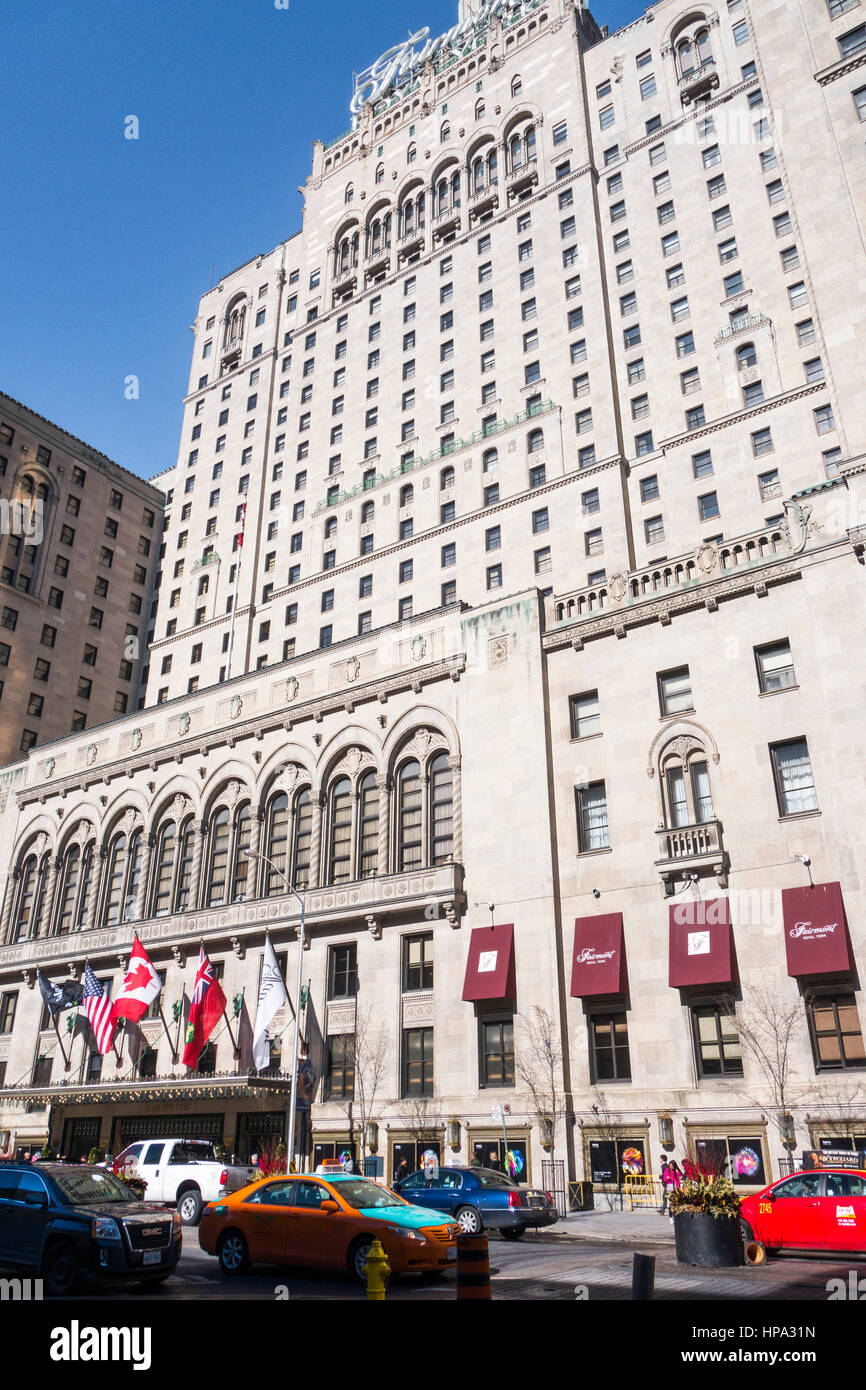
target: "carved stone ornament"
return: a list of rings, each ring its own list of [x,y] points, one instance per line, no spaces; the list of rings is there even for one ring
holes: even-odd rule
[[[488,660],[491,667],[507,664],[509,652],[507,635],[501,635],[490,639],[488,647]]]
[[[87,820],[82,820],[76,827],[70,838],[70,842],[82,846],[93,836],[93,826],[91,822]]]
[[[416,635],[412,640],[411,645],[411,652],[414,660],[419,661],[425,657],[427,646],[426,639],[420,635]]]
[[[234,953],[238,960],[245,960],[246,949],[244,943],[236,936],[231,938],[231,945]]]
[[[364,753],[359,747],[353,746],[347,752],[341,761],[337,770],[341,772],[345,772],[350,778],[354,778],[364,761],[368,760]]]
[[[95,761],[98,753],[97,744],[91,744],[87,747],[86,754],[86,761],[87,765],[92,765]]]
[[[134,728],[131,734],[131,741],[130,743],[131,751],[136,751],[140,748],[142,740],[142,730],[139,728]]]
[[[190,804],[189,799],[184,793],[178,793],[173,799],[170,809],[170,814],[176,821],[180,821],[188,809]]]
[[[290,794],[296,785],[300,775],[300,770],[296,764],[291,763],[284,766],[275,780],[274,786],[276,790],[280,790]]]
[[[299,688],[299,683],[296,677],[290,676],[286,679],[285,686],[285,700],[289,702],[293,701],[297,696]]]
[[[717,569],[719,564],[718,550],[714,544],[704,544],[697,549],[696,556],[696,562],[698,567],[704,575],[709,575]]]
[[[230,716],[233,720],[239,717],[243,708],[243,700],[241,696],[237,695],[232,697],[230,704]]]
[[[366,915],[365,920],[369,933],[374,940],[381,940],[382,936],[382,925],[374,915]]]
[[[185,953],[179,945],[173,944],[171,948],[173,958],[178,967],[182,970],[185,968],[186,961],[186,957]]]
[[[40,858],[48,846],[48,835],[43,831],[38,834],[34,843],[35,854]]]
[[[347,660],[345,674],[348,681],[353,682],[357,679],[360,673],[360,661],[355,655]]]
[[[616,603],[620,603],[626,595],[627,583],[626,576],[621,573],[617,573],[611,576],[608,585],[608,590],[611,600]]]
[[[225,795],[225,801],[230,807],[235,805],[241,795],[242,789],[242,785],[238,780],[234,779],[228,783]]]
[[[182,736],[186,735],[189,731],[190,727],[190,714],[185,712],[178,717],[178,733]]]
[[[433,736],[429,730],[425,728],[420,728],[416,732],[409,744],[407,745],[406,752],[410,752],[414,754],[423,762],[433,742]]]
[[[46,778],[52,778],[56,765],[56,761],[52,756],[45,761],[44,768]]]

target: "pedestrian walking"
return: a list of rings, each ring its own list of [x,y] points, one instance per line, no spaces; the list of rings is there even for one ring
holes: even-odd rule
[[[401,1181],[408,1177],[408,1164],[405,1158],[400,1161],[394,1177],[395,1184]]]
[[[681,1187],[682,1171],[675,1158],[669,1158],[664,1152],[660,1156],[662,1191],[662,1203],[659,1209],[660,1214],[665,1214],[668,1210],[670,1193],[672,1189]]]

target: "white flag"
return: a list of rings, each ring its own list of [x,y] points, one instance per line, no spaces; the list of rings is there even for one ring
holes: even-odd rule
[[[288,1001],[288,995],[270,939],[266,938],[257,1006],[253,1043],[253,1063],[259,1071],[266,1068],[270,1061],[270,1053],[267,1029],[276,1012]]]

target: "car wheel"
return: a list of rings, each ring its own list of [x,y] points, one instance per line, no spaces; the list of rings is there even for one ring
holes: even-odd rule
[[[347,1262],[349,1271],[352,1276],[365,1287],[367,1282],[365,1266],[373,1241],[373,1237],[362,1237],[350,1247]]]
[[[502,1229],[500,1232],[503,1238],[510,1240],[518,1240],[524,1236],[526,1232],[526,1226],[518,1227]]]
[[[455,1219],[460,1226],[462,1233],[472,1235],[479,1234],[482,1229],[482,1223],[480,1215],[474,1208],[466,1206],[459,1209],[455,1215]]]
[[[42,1274],[45,1290],[49,1296],[60,1297],[68,1295],[77,1283],[78,1271],[75,1249],[71,1242],[63,1241],[51,1246],[45,1255],[42,1265]]]
[[[222,1271],[231,1276],[239,1275],[247,1271],[250,1264],[248,1249],[245,1239],[239,1231],[231,1230],[222,1235],[217,1252]]]
[[[741,1220],[740,1224],[744,1247],[744,1254],[746,1263],[752,1265],[760,1265],[766,1263],[768,1256],[767,1249],[763,1243],[755,1239],[753,1229],[747,1221]]]
[[[196,1189],[187,1189],[178,1199],[177,1206],[183,1225],[196,1225],[200,1219],[204,1203],[200,1192]]]

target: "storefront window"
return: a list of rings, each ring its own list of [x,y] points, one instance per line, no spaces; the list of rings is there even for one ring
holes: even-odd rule
[[[695,1156],[699,1164],[707,1170],[728,1176],[735,1185],[764,1186],[768,1180],[765,1174],[762,1143],[759,1136],[741,1137],[729,1136],[695,1139]]]
[[[522,1139],[500,1139],[491,1140],[477,1140],[473,1145],[473,1160],[475,1165],[504,1173],[516,1182],[528,1182],[527,1143]]]
[[[626,1176],[643,1176],[648,1172],[644,1138],[622,1137],[590,1139],[589,1144],[590,1176],[594,1183],[617,1187]]]

